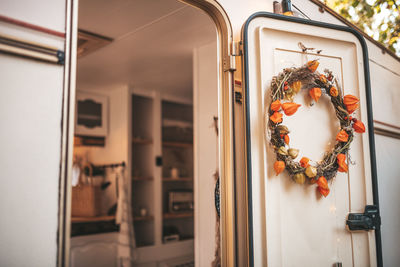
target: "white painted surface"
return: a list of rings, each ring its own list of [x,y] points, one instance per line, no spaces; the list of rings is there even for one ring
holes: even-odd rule
[[[399,176],[400,170],[400,166],[399,162],[400,158],[400,140],[377,135],[376,138],[377,155],[378,185],[380,199],[382,226],[381,230],[382,232],[383,260],[384,266],[399,266],[400,260],[399,248],[400,232],[400,210],[398,207],[397,203],[400,203],[400,194],[399,196],[400,182]]]
[[[216,42],[194,49],[193,63],[194,113],[195,170],[195,262],[196,266],[211,266],[214,256],[216,245],[216,218],[214,198],[215,179],[214,174],[217,169],[218,164],[217,159],[217,138],[215,130],[213,117],[218,115],[218,79],[217,56],[217,45]]]
[[[51,1],[53,0],[28,1],[30,0],[22,1],[6,0],[2,0],[0,4],[1,15],[24,21],[33,24],[49,28],[53,30],[61,32],[65,32],[65,14],[66,0]]]
[[[57,243],[60,152],[61,119],[63,76],[63,67],[14,57],[6,55],[0,55],[0,83],[2,89],[0,95],[0,122],[1,126],[0,141],[1,152],[0,157],[1,180],[0,195],[0,208],[2,215],[0,219],[0,266],[52,266],[56,265]]]
[[[0,122],[1,126],[0,141],[1,152],[0,157],[0,180],[2,184],[0,188],[0,208],[2,215],[0,219],[0,266],[56,266],[57,241],[60,164],[62,96],[63,84],[63,66],[47,64],[2,54],[0,58]],[[1,16],[2,15],[62,32],[65,30],[65,1],[44,0],[39,3],[35,1],[19,1],[5,0],[0,3]],[[37,32],[1,22],[0,31],[4,34],[47,45],[63,50],[64,46],[64,39]]]
[[[265,128],[265,109],[269,104],[269,89],[272,76],[277,75],[284,67],[301,66],[316,56],[306,57],[299,53],[298,42],[306,43],[313,47],[323,47],[324,51],[318,56],[321,65],[319,71],[329,68],[336,74],[343,87],[344,93],[358,96],[361,100],[361,109],[354,114],[365,123],[367,116],[365,100],[362,54],[361,47],[358,41],[352,34],[310,26],[306,26],[264,18],[257,18],[251,23],[249,29],[249,81],[251,145],[252,167],[255,262],[255,266],[295,266],[300,263],[309,266],[326,266],[341,262],[347,266],[375,266],[375,246],[373,233],[349,233],[344,225],[348,212],[362,212],[366,204],[372,203],[371,177],[369,161],[369,151],[368,134],[356,135],[351,148],[351,159],[358,164],[349,166],[349,173],[338,173],[331,185],[331,194],[325,199],[316,192],[316,186],[298,186],[290,180],[286,172],[276,177],[272,167],[276,157],[264,136]],[[298,129],[291,132],[291,147],[300,148],[299,160],[302,156],[308,156],[311,160],[318,161],[322,158],[322,152],[330,146],[339,130],[332,109],[328,115],[330,102],[321,100],[309,109],[309,103],[298,96],[295,101],[303,104],[294,117],[284,117],[284,124],[291,129]],[[315,126],[329,131],[318,130]]]

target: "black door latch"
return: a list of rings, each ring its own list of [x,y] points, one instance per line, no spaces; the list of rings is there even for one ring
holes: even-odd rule
[[[349,230],[363,230],[367,231],[370,230],[374,230],[380,227],[381,223],[381,220],[378,207],[374,205],[366,205],[364,213],[350,213],[348,216],[348,220],[347,218],[346,223],[348,226]]]

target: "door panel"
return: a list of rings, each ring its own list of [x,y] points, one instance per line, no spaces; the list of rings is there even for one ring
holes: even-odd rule
[[[339,173],[330,185],[331,193],[327,198],[321,197],[316,191],[316,185],[299,186],[291,180],[285,171],[276,177],[272,166],[276,157],[267,137],[265,113],[269,106],[269,89],[272,77],[287,67],[299,67],[310,60],[319,59],[320,65],[318,70],[322,73],[325,68],[330,69],[337,76],[345,94],[352,94],[359,97],[361,108],[354,114],[367,126],[372,123],[369,117],[367,87],[369,77],[365,77],[363,45],[353,33],[343,30],[296,22],[302,20],[261,13],[249,19],[243,30],[245,54],[245,66],[248,168],[250,215],[250,237],[253,255],[252,259],[254,266],[327,266],[340,262],[345,266],[376,266],[375,237],[373,232],[349,232],[346,228],[346,217],[349,212],[364,212],[365,205],[374,203],[372,180],[371,153],[373,156],[373,138],[369,139],[371,131],[361,135],[357,133],[350,149],[351,162],[348,173]],[[316,161],[321,160],[324,152],[333,147],[339,127],[332,105],[327,97],[322,97],[317,105],[311,106],[305,91],[297,95],[294,101],[303,105],[293,117],[285,116],[285,124],[290,130],[291,147],[300,149],[299,159],[304,155]],[[313,53],[303,53],[299,47],[298,42],[323,51],[319,54]]]

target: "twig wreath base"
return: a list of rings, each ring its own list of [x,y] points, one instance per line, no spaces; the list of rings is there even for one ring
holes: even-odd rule
[[[276,154],[276,161],[274,164],[274,168],[277,175],[285,169],[296,183],[303,184],[308,180],[310,184],[317,184],[317,190],[325,197],[329,194],[330,190],[328,185],[328,181],[334,178],[338,172],[348,172],[348,167],[346,163],[347,155],[350,145],[354,137],[354,132],[361,133],[365,132],[365,127],[362,122],[351,116],[354,111],[359,107],[359,100],[356,96],[350,95],[343,96],[342,91],[338,84],[337,80],[329,69],[325,69],[323,75],[316,71],[319,65],[318,60],[313,60],[301,67],[297,68],[288,68],[276,76],[272,77],[271,88],[271,103],[268,109],[268,127],[270,138],[270,142]],[[296,112],[301,105],[293,102],[293,97],[301,90],[308,90],[310,97],[317,103],[321,96],[329,97],[334,108],[336,116],[340,123],[340,129],[336,137],[336,144],[332,150],[325,152],[322,160],[312,165],[307,157],[303,157],[300,161],[295,161],[300,151],[290,147],[289,130],[283,123],[283,115],[290,116],[296,113]]]

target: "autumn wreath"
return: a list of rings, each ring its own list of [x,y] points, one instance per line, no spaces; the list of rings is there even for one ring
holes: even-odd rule
[[[328,185],[328,181],[335,177],[337,172],[348,172],[348,167],[346,161],[349,147],[354,137],[354,132],[361,133],[365,133],[365,125],[360,121],[350,115],[359,107],[359,100],[356,96],[350,95],[343,96],[337,80],[329,70],[324,70],[325,74],[321,74],[316,71],[319,64],[318,60],[313,60],[301,67],[284,69],[280,74],[272,78],[271,87],[271,103],[268,109],[268,126],[271,144],[276,154],[277,161],[274,164],[274,168],[277,175],[286,169],[294,181],[299,184],[304,184],[306,181],[306,176],[311,184],[317,183],[317,190],[325,197],[329,194],[330,190]],[[313,164],[307,157],[301,158],[299,162],[295,161],[300,150],[290,147],[289,130],[283,123],[283,116],[282,112],[287,116],[293,115],[301,105],[293,102],[293,97],[301,90],[308,90],[309,94],[313,101],[317,102],[322,95],[329,97],[335,110],[336,116],[340,122],[340,129],[336,137],[336,143],[333,149],[325,153],[322,160]]]

